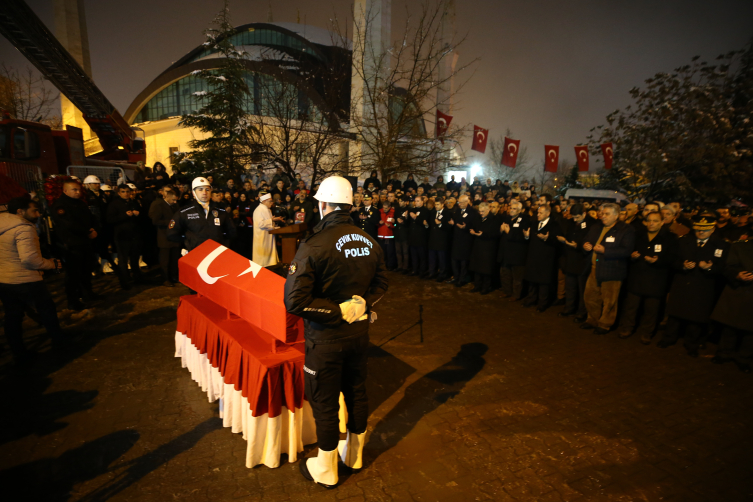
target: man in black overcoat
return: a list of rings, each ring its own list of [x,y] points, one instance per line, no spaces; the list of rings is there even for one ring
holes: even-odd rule
[[[675,272],[667,303],[667,313],[669,317],[666,329],[658,347],[665,348],[676,343],[684,330],[684,344],[689,356],[697,357],[700,343],[705,334],[717,297],[717,283],[722,279],[730,244],[714,234],[716,221],[715,215],[708,213],[695,216],[693,222],[693,233],[678,238],[678,250],[674,264]]]
[[[574,314],[579,322],[584,322],[587,316],[587,312],[584,300],[585,285],[590,271],[590,262],[587,258],[587,254],[583,251],[582,246],[590,228],[595,224],[596,220],[590,218],[582,204],[574,204],[570,209],[571,219],[565,220],[564,229],[564,235],[558,237],[563,249],[564,259],[565,287],[565,308],[558,315],[565,318]]]
[[[474,237],[471,235],[470,231],[473,226],[473,221],[478,215],[470,205],[470,200],[467,195],[463,195],[458,198],[458,203],[454,210],[451,218],[448,223],[453,227],[452,238],[451,255],[453,278],[456,287],[460,287],[466,284],[466,278],[472,250],[473,241]]]
[[[180,244],[167,239],[166,234],[169,225],[174,215],[180,209],[177,203],[178,197],[176,191],[171,187],[165,187],[162,191],[163,197],[155,199],[151,204],[149,210],[149,217],[156,228],[157,232],[157,245],[159,249],[159,262],[164,281],[164,286],[170,287],[174,287],[175,283],[179,282],[178,265],[181,249]]]
[[[753,360],[753,313],[751,309],[753,305],[753,239],[732,243],[724,274],[727,280],[725,288],[712,314],[711,319],[724,325],[716,354],[712,361],[718,365],[731,360],[735,361],[739,369],[745,373],[750,373]]]
[[[418,196],[414,200],[414,207],[409,210],[410,228],[409,242],[411,254],[411,262],[413,269],[411,276],[423,276],[426,272],[426,265],[427,249],[429,229],[429,212],[423,205],[423,201],[422,197]]]
[[[442,282],[446,279],[448,272],[448,253],[450,246],[451,235],[453,228],[448,222],[452,217],[452,212],[444,207],[444,198],[438,197],[434,201],[435,207],[430,213],[429,220],[428,258],[429,275],[428,279],[434,279],[438,282]]]
[[[561,233],[560,226],[551,215],[551,207],[547,204],[541,204],[537,210],[537,217],[538,223],[523,234],[529,239],[529,245],[524,278],[529,284],[529,291],[526,299],[523,303],[524,306],[532,306],[538,303],[537,312],[543,312],[548,308],[552,286],[556,278],[556,264],[558,241],[558,237]]]
[[[635,327],[640,307],[643,311],[638,328],[642,344],[649,344],[659,319],[661,306],[667,294],[677,247],[677,237],[667,227],[662,225],[662,214],[653,211],[644,218],[645,230],[637,232],[635,248],[631,256],[627,281],[627,292],[624,299],[623,309],[618,330],[619,338],[626,338],[631,335]]]
[[[524,234],[530,230],[530,218],[522,212],[522,203],[517,200],[512,200],[508,212],[502,218],[501,231],[498,254],[498,261],[500,265],[500,276],[501,288],[504,295],[510,297],[508,301],[516,301],[522,299],[523,281],[528,250],[528,240]]]
[[[480,292],[483,296],[491,291],[491,282],[492,274],[497,274],[497,251],[499,239],[500,225],[499,219],[491,213],[489,204],[485,202],[478,205],[479,216],[475,220],[470,233],[475,237],[473,244],[470,262],[470,270],[475,273],[474,280],[474,287],[471,292]]]

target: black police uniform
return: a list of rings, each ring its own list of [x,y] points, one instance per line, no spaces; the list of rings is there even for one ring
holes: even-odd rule
[[[174,242],[182,243],[184,248],[189,252],[200,245],[205,241],[211,239],[227,247],[236,234],[236,229],[231,216],[225,211],[210,204],[208,212],[196,200],[192,204],[182,209],[174,215],[168,226],[166,233],[166,238]]]
[[[92,241],[89,237],[90,229],[98,229],[96,221],[87,204],[82,199],[75,199],[63,194],[55,201],[51,209],[55,232],[63,249],[63,256],[66,271],[65,286],[67,301],[70,308],[82,309],[80,302],[81,297],[85,300],[95,298],[92,289],[91,280],[94,258]]]
[[[365,299],[367,314],[376,302],[383,296],[388,287],[382,250],[374,239],[353,224],[349,212],[335,211],[326,215],[314,229],[312,235],[302,242],[290,267],[285,286],[285,304],[288,312],[304,318],[306,346],[304,373],[306,396],[313,410],[319,447],[325,451],[333,451],[339,444],[339,394],[343,393],[348,413],[348,430],[355,435],[366,431],[368,412],[366,389],[368,334],[369,320],[357,321],[350,324],[343,320],[339,304],[357,295]]]
[[[369,207],[363,206],[358,214],[359,222],[359,227],[363,230],[376,241],[378,242],[378,226],[380,219],[380,215],[379,210],[375,208],[373,204]],[[359,218],[364,215],[363,219]]]
[[[132,214],[128,215],[128,211],[142,211],[141,207],[136,200],[129,199],[125,200],[118,196],[108,205],[107,220],[113,228],[115,246],[118,256],[118,273],[121,286],[125,289],[130,288],[128,263],[131,267],[130,271],[137,283],[143,280],[139,266],[139,259],[141,248],[141,241],[138,229],[138,216]]]

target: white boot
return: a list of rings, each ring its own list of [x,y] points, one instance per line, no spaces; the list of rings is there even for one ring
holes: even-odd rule
[[[314,481],[327,487],[334,487],[338,482],[338,469],[337,465],[338,453],[337,449],[330,451],[324,451],[319,448],[318,456],[312,458],[304,459],[306,470]],[[308,477],[302,468],[303,476]]]
[[[338,450],[344,464],[351,469],[362,469],[362,454],[365,441],[365,432],[360,434],[354,434],[349,431],[347,433],[347,439],[339,441]]]

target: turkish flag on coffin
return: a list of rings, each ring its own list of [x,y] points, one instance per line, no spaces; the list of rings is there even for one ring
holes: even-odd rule
[[[234,252],[212,240],[208,240],[179,260],[180,282],[258,328],[270,334],[284,343],[292,343],[303,339],[303,320],[299,317],[288,313],[284,304],[284,291],[285,279]]]
[[[503,154],[501,164],[511,168],[515,167],[519,150],[520,140],[515,140],[505,137]]]
[[[575,146],[574,149],[575,149],[576,157],[580,171],[584,172],[589,170],[589,155],[587,146]]]
[[[600,145],[603,153],[605,168],[606,170],[612,169],[613,159],[613,148],[612,143],[606,143]]]
[[[453,117],[442,112],[437,109],[436,126],[436,137],[440,139],[444,136],[448,129],[453,118]]]
[[[472,145],[472,149],[481,153],[485,153],[488,135],[488,130],[479,127],[474,125],[474,135]]]
[[[549,172],[556,173],[558,168],[559,154],[559,147],[552,145],[545,145],[545,172]]]

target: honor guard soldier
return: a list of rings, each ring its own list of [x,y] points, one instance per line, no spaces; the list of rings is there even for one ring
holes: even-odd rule
[[[316,195],[322,220],[313,230],[312,235],[302,242],[290,266],[285,286],[285,303],[287,311],[304,318],[305,334],[305,363],[304,367],[305,393],[313,411],[319,448],[318,457],[301,460],[300,470],[305,478],[332,489],[338,482],[338,450],[344,464],[350,469],[361,469],[368,414],[368,404],[366,392],[367,358],[369,318],[377,318],[371,309],[387,290],[383,253],[376,241],[364,231],[353,225],[350,215],[352,189],[348,179],[332,175],[322,182]],[[342,391],[348,413],[347,440],[339,441],[339,396]]]
[[[99,297],[92,292],[91,277],[94,262],[93,247],[93,241],[98,235],[96,230],[97,222],[86,203],[81,199],[82,193],[82,188],[78,181],[66,181],[63,186],[63,193],[52,206],[51,213],[55,231],[62,246],[66,273],[65,282],[65,288],[68,306],[72,310],[81,310],[85,307],[81,300],[88,301]]]
[[[222,209],[210,204],[212,188],[210,183],[205,177],[196,177],[192,183],[192,189],[195,201],[175,214],[169,224],[166,234],[167,239],[175,242],[182,243],[186,253],[201,245],[204,241],[211,239],[227,247],[236,234],[236,229],[232,221],[232,216]]]
[[[372,204],[372,196],[366,191],[363,198],[364,205],[358,215],[360,225],[358,226],[376,241],[378,241],[378,229],[380,218],[380,212]]]

